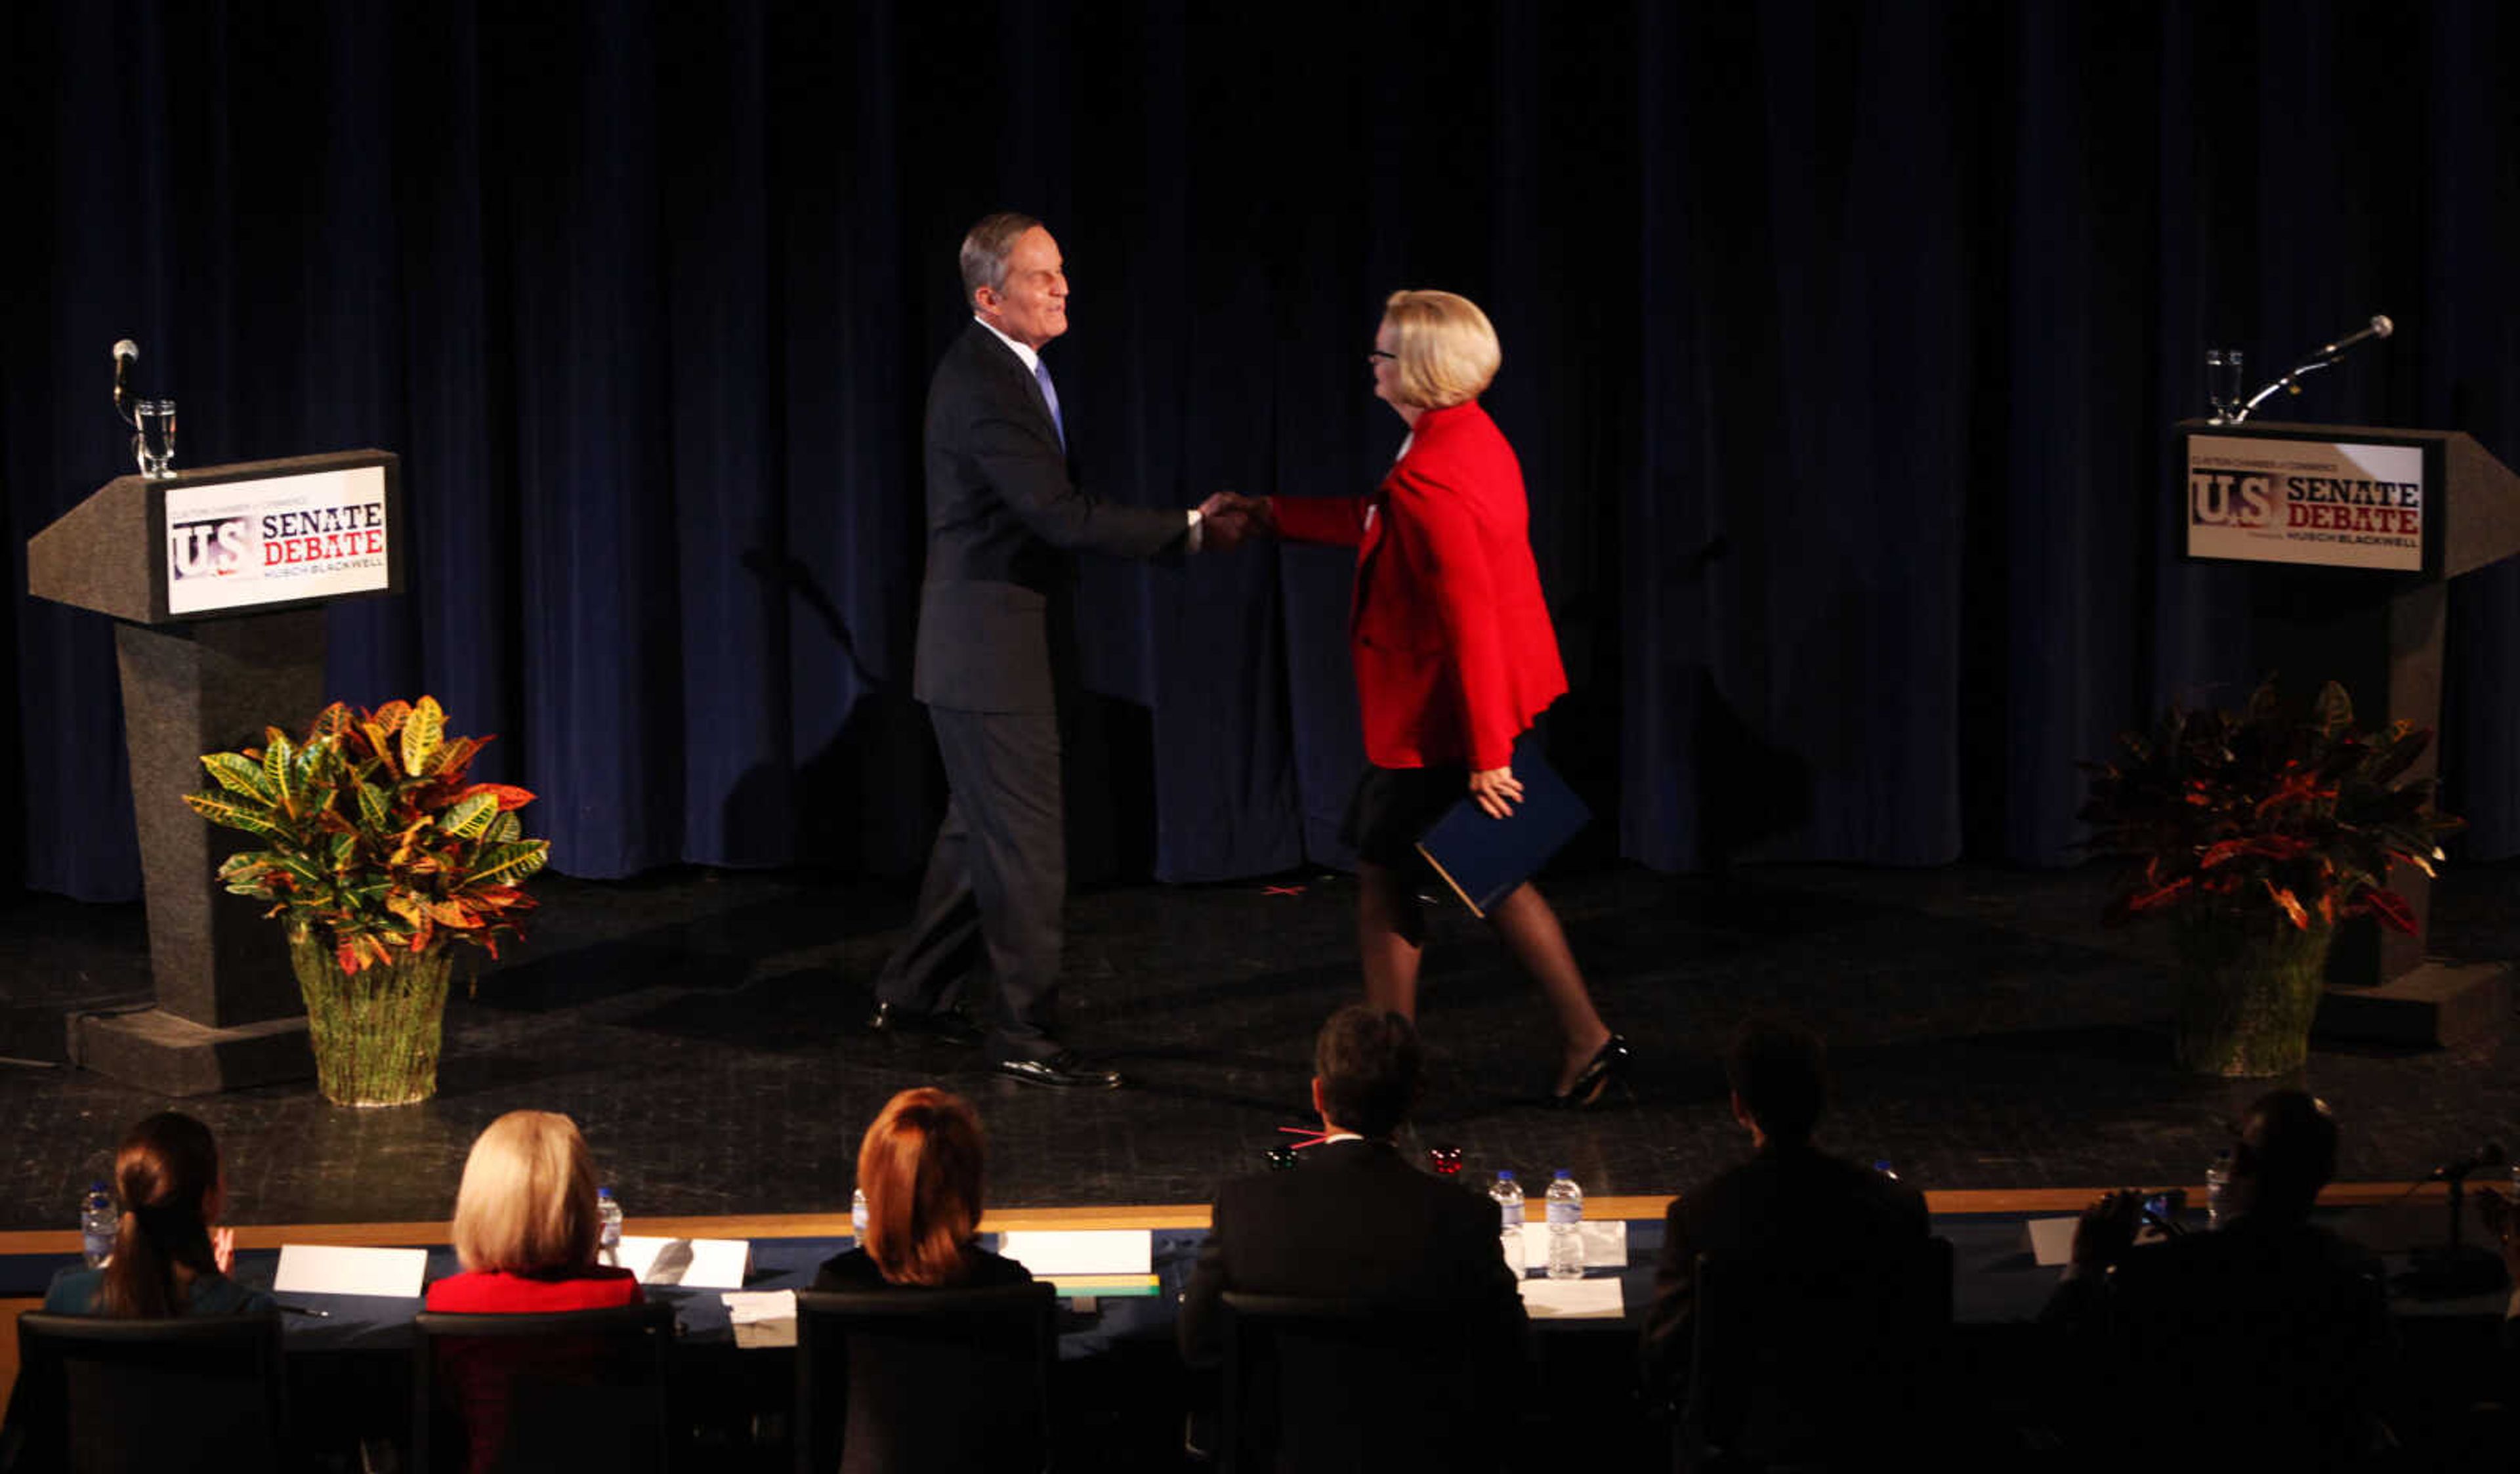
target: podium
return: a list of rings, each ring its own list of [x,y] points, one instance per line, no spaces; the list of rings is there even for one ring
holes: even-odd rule
[[[2400,719],[2440,733],[2448,582],[2520,552],[2520,477],[2464,432],[2253,422],[2237,425],[2182,422],[2186,560],[2224,565],[2245,582],[2252,672],[2276,674],[2287,700],[2306,703],[2325,680],[2341,682],[2355,700],[2358,726],[2367,730]],[[2418,933],[2403,936],[2361,917],[2339,928],[2315,1031],[2323,1036],[2420,1046],[2452,1045],[2498,1027],[2509,1005],[2509,963],[2456,965],[2425,959],[2431,880],[2402,868],[2390,883],[2413,908]],[[2438,738],[2408,776],[2427,780],[2438,774]]]
[[[312,1077],[304,1014],[283,938],[259,902],[228,894],[214,877],[221,861],[253,841],[204,823],[180,798],[206,785],[201,755],[261,744],[267,725],[298,734],[324,704],[325,605],[341,599],[401,592],[399,458],[386,451],[365,450],[187,470],[163,480],[128,475],[112,480],[27,542],[29,593],[112,617],[142,864],[155,1007],[68,1019],[71,1062],[166,1094],[185,1095]]]

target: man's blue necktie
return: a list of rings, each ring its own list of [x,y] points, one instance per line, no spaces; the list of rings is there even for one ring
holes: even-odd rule
[[[1046,361],[1037,360],[1034,373],[1042,391],[1060,442],[1062,451],[1066,449],[1062,418],[1058,399]]]

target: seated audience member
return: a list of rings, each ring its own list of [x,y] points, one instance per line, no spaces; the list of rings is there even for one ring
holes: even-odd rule
[[[103,1267],[67,1270],[54,1276],[42,1308],[46,1313],[141,1318],[254,1313],[272,1308],[270,1296],[239,1285],[227,1276],[233,1252],[231,1232],[216,1226],[226,1203],[224,1176],[211,1134],[201,1122],[177,1112],[160,1112],[134,1125],[116,1149],[113,1185],[121,1210],[113,1251]]]
[[[1496,1208],[1486,1197],[1420,1172],[1403,1157],[1392,1139],[1418,1094],[1421,1057],[1416,1030],[1399,1014],[1352,1005],[1333,1014],[1318,1035],[1312,1094],[1327,1139],[1301,1152],[1295,1171],[1267,1173],[1230,1183],[1220,1193],[1183,1303],[1178,1327],[1182,1352],[1194,1364],[1212,1364],[1225,1355],[1222,1295],[1230,1291],[1287,1296],[1441,1302],[1492,1308],[1497,1334],[1490,1364],[1502,1368],[1518,1360],[1526,1319],[1514,1277],[1500,1253]]]
[[[1032,1277],[1025,1267],[977,1247],[974,1236],[982,1211],[984,1149],[980,1123],[968,1102],[940,1090],[920,1087],[893,1095],[865,1134],[858,1161],[857,1184],[868,1199],[865,1242],[823,1263],[812,1288],[828,1291],[874,1290],[892,1286],[975,1288],[1029,1283]]]
[[[2501,1324],[2500,1343],[2505,1354],[2520,1354],[2520,1213],[2508,1198],[2489,1187],[2477,1194],[2477,1206],[2489,1231],[2498,1242],[2510,1293]]]
[[[601,1228],[595,1172],[585,1140],[567,1115],[522,1109],[501,1116],[482,1133],[470,1151],[460,1186],[453,1223],[454,1245],[464,1270],[428,1287],[427,1307],[430,1312],[467,1314],[548,1313],[621,1306],[642,1301],[641,1287],[629,1271],[598,1263]]]
[[[2252,1105],[2232,1153],[2228,1218],[2222,1228],[2138,1246],[2140,1195],[2117,1191],[2097,1201],[2078,1224],[2070,1266],[2043,1315],[2080,1354],[2077,1380],[2094,1399],[2087,1410],[2097,1437],[2113,1448],[2150,1431],[2265,1464],[2330,1467],[2353,1464],[2386,1441],[2372,1407],[2394,1342],[2378,1260],[2368,1251],[2309,1221],[2318,1193],[2333,1176],[2338,1142],[2336,1122],[2324,1104],[2299,1090],[2266,1094]]]
[[[1812,1141],[1828,1096],[1825,1046],[1814,1033],[1781,1019],[1753,1017],[1737,1031],[1725,1055],[1732,1115],[1748,1134],[1753,1155],[1670,1203],[1640,1350],[1648,1395],[1675,1406],[1686,1393],[1696,1327],[1695,1259],[1808,1270],[1809,1303],[1779,1308],[1773,1323],[1794,1325],[1814,1343],[1806,1373],[1785,1387],[1744,1384],[1739,1405],[1720,1410],[1725,1426],[1711,1427],[1707,1408],[1684,1424],[1685,1440],[1718,1438],[1735,1452],[1784,1454],[1790,1450],[1824,1458],[1833,1436],[1881,1431],[1853,1403],[1894,1390],[1870,1377],[1871,1356],[1905,1333],[1905,1326],[1877,1324],[1861,1340],[1851,1333],[1888,1303],[1883,1276],[1914,1270],[1929,1232],[1927,1209],[1920,1193],[1876,1170],[1822,1152]],[[1828,1404],[1833,1417],[1820,1418],[1813,1404]]]

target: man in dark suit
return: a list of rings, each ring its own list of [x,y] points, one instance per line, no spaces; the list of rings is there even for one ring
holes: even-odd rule
[[[1072,637],[1061,614],[1079,552],[1142,558],[1232,543],[1242,529],[1217,497],[1201,511],[1143,509],[1091,497],[1071,479],[1060,400],[1039,349],[1066,332],[1068,289],[1057,241],[1031,217],[1000,212],[974,224],[961,246],[962,280],[974,316],[935,370],[926,406],[924,448],[928,543],[917,640],[914,694],[928,707],[952,792],[907,938],[878,978],[875,1030],[932,1033],[968,1045],[981,1040],[953,998],[980,1010],[994,1070],[1026,1084],[1108,1089],[1123,1082],[1063,1047],[1053,1031],[1063,933],[1065,856],[1055,656]],[[985,976],[985,986],[964,990],[965,979]]]
[[[1824,1047],[1811,1032],[1778,1019],[1752,1019],[1735,1035],[1725,1059],[1732,1113],[1751,1138],[1754,1155],[1670,1204],[1641,1350],[1649,1393],[1675,1399],[1685,1386],[1695,1329],[1695,1263],[1699,1254],[1745,1265],[1778,1267],[1817,1287],[1847,1281],[1862,1285],[1868,1303],[1838,1308],[1779,1308],[1778,1323],[1806,1312],[1833,1317],[1840,1330],[1875,1308],[1868,1298],[1885,1293],[1880,1275],[1903,1273],[1920,1262],[1928,1234],[1928,1214],[1921,1194],[1885,1174],[1822,1152],[1811,1142],[1827,1095]],[[1790,1405],[1790,1398],[1837,1392],[1818,1385],[1847,1368],[1822,1364],[1803,1389],[1786,1388],[1781,1402],[1763,1387],[1744,1394],[1746,1408],[1690,1409],[1683,1431],[1705,1431],[1698,1419],[1720,1415],[1724,1443],[1743,1451],[1791,1449],[1807,1434],[1805,1408]],[[1844,1340],[1827,1361],[1861,1361],[1868,1351]],[[1826,1323],[1805,1327],[1815,1339],[1832,1334]]]
[[[2232,1150],[2229,1197],[2223,1227],[2136,1246],[2141,1194],[2116,1191],[2095,1202],[2077,1227],[2070,1266],[2041,1318],[2074,1349],[2089,1441],[2094,1449],[2135,1447],[2145,1433],[2179,1440],[2182,1448],[2269,1467],[2355,1467],[2387,1443],[2374,1407],[2396,1346],[2378,1257],[2310,1220],[2318,1194],[2333,1176],[2339,1136],[2327,1106],[2302,1091],[2270,1092],[2253,1103]]]
[[[1491,1310],[1494,1339],[1481,1363],[1505,1372],[1517,1361],[1526,1321],[1514,1274],[1503,1261],[1496,1209],[1488,1199],[1419,1171],[1403,1158],[1391,1139],[1418,1094],[1421,1055],[1415,1030],[1402,1015],[1351,1005],[1331,1016],[1317,1039],[1313,1097],[1327,1139],[1302,1151],[1296,1168],[1235,1181],[1222,1190],[1181,1308],[1178,1329],[1183,1355],[1194,1364],[1210,1364],[1224,1356],[1223,1294],[1228,1290],[1285,1296],[1417,1300]]]

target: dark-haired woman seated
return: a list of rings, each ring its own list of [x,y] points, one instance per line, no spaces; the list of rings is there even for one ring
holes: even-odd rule
[[[142,1318],[255,1313],[272,1308],[270,1296],[239,1285],[227,1276],[233,1254],[231,1231],[216,1226],[225,1206],[225,1184],[213,1138],[202,1123],[180,1113],[162,1112],[138,1122],[125,1136],[114,1156],[114,1189],[121,1209],[114,1248],[103,1267],[63,1271],[51,1282],[43,1308],[46,1313]]]
[[[974,1240],[982,1209],[983,1144],[978,1117],[965,1100],[937,1089],[920,1088],[898,1093],[886,1105],[863,1138],[856,1178],[867,1197],[868,1225],[862,1245],[823,1263],[813,1288],[828,1291],[871,1290],[893,1286],[972,1288],[1029,1283],[1033,1277],[1022,1265],[978,1248]]]

